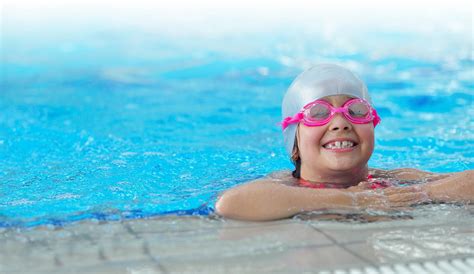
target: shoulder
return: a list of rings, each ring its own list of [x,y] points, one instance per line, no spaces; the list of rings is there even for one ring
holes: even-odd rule
[[[292,173],[292,171],[288,170],[278,170],[280,171],[275,171],[268,174],[265,178],[280,179],[284,179],[293,178]]]
[[[262,179],[277,182],[288,185],[294,185],[296,181],[296,178],[293,177],[292,172],[293,171],[287,170],[279,170],[281,171],[277,171],[270,173]]]

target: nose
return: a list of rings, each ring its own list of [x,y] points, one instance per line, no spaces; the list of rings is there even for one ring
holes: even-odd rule
[[[351,122],[346,119],[343,115],[342,113],[337,113],[330,122],[329,129],[331,131],[348,131],[352,130],[352,126]]]

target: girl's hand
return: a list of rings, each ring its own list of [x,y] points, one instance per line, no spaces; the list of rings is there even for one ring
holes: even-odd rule
[[[358,185],[347,188],[353,191],[360,191],[372,189],[371,186],[372,184],[368,181],[361,181]]]
[[[369,183],[367,182],[362,182],[358,185],[347,189],[352,197],[354,206],[363,209],[372,209],[383,210],[407,208],[412,205],[429,201],[429,197],[425,191],[420,186],[398,187],[390,187],[383,189],[372,190],[366,188]]]

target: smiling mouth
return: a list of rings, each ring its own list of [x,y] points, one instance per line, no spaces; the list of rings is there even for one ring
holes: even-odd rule
[[[334,141],[336,142],[331,142],[324,145],[323,146],[324,148],[329,149],[335,150],[340,149],[349,149],[354,147],[358,145],[356,142],[348,141]]]

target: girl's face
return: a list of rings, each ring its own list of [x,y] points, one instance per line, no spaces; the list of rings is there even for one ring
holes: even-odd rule
[[[306,180],[313,176],[307,173],[317,174],[322,174],[344,172],[357,172],[366,167],[374,148],[374,127],[372,122],[365,124],[354,124],[346,120],[342,113],[337,113],[326,125],[309,127],[301,123],[298,125],[297,136],[299,152],[299,156],[301,159],[301,173]],[[341,95],[337,95],[321,98],[335,107],[339,107],[352,97]],[[307,174],[305,178],[303,173]]]

